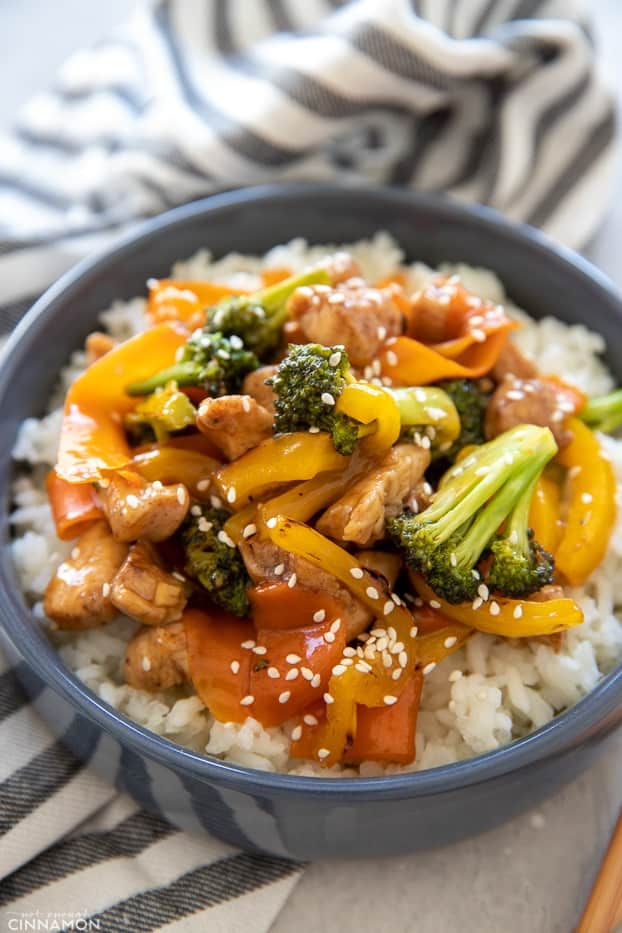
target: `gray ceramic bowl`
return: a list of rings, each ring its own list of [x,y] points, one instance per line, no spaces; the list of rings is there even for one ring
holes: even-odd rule
[[[489,267],[501,277],[514,300],[536,317],[551,313],[569,322],[583,321],[606,337],[609,364],[622,382],[622,364],[615,353],[622,334],[622,302],[608,282],[581,258],[555,246],[531,228],[510,225],[493,212],[396,190],[293,185],[245,190],[213,197],[154,219],[102,255],[79,265],[44,295],[15,332],[0,372],[0,416],[3,432],[0,466],[1,511],[0,630],[24,687],[56,734],[76,755],[135,796],[146,807],[181,827],[205,829],[238,846],[301,858],[395,854],[439,844],[488,828],[536,803],[587,766],[608,732],[622,719],[622,668],[610,674],[581,702],[533,734],[493,753],[425,772],[370,779],[331,780],[262,773],[193,754],[132,723],[85,688],[63,665],[31,616],[21,594],[10,559],[8,513],[12,467],[10,455],[19,425],[26,416],[42,414],[61,365],[95,325],[97,313],[114,299],[143,294],[146,278],[166,275],[173,261],[207,245],[218,256],[233,250],[256,253],[299,235],[313,242],[345,242],[388,229],[411,257],[433,264],[451,260]]]

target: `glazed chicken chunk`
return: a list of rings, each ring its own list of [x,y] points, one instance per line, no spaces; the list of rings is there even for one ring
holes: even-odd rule
[[[197,412],[196,423],[199,430],[230,460],[236,459],[272,435],[273,416],[250,395],[230,395],[216,398],[207,398],[202,401]]]
[[[162,625],[141,629],[128,644],[124,665],[124,678],[126,683],[133,687],[150,691],[165,689],[185,683],[189,678],[186,635],[183,622],[174,622],[167,625]]]
[[[274,417],[274,410],[275,394],[271,386],[266,385],[266,381],[274,376],[278,369],[278,365],[269,365],[260,367],[246,376],[243,383],[242,390],[243,394],[250,396]]]
[[[159,542],[171,537],[186,517],[190,504],[190,498],[186,487],[180,483],[167,485],[157,482],[134,485],[119,475],[115,475],[107,483],[100,486],[99,493],[104,510],[115,538],[126,542],[144,539],[154,542]]]
[[[62,562],[47,587],[44,600],[44,612],[60,629],[79,630],[92,628],[111,621],[118,613],[111,599],[111,583],[127,554],[127,546],[113,537],[106,521],[97,521],[80,536],[68,559]]]
[[[552,382],[535,378],[529,379],[518,379],[508,375],[499,385],[491,397],[487,408],[484,425],[486,437],[491,439],[515,426],[522,424],[532,424],[550,428],[558,445],[562,447],[569,443],[571,436],[564,426],[564,422],[569,413],[564,407],[565,403],[556,387]]]
[[[430,461],[429,451],[413,444],[398,444],[387,452],[379,463],[362,477],[355,481],[348,491],[327,510],[317,523],[317,529],[328,536],[344,542],[351,542],[364,547],[384,537],[385,518],[393,517],[401,512],[410,495],[416,488]]]
[[[400,335],[402,328],[402,317],[389,289],[380,289],[368,286],[358,279],[351,279],[335,288],[325,285],[307,286],[297,289],[291,296],[288,303],[290,318],[298,324],[307,340],[329,346],[340,345],[344,346],[354,367],[366,366],[374,359],[387,339]]]
[[[87,366],[91,365],[112,350],[116,344],[114,339],[109,335],[99,331],[95,331],[88,335],[85,341],[85,350]]]
[[[187,601],[185,583],[172,573],[164,570],[153,547],[145,541],[132,545],[126,558],[112,581],[110,598],[114,606],[121,612],[147,625],[162,625],[176,620],[181,616]]]

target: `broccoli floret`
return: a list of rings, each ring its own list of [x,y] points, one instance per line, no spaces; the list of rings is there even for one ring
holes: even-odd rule
[[[210,333],[205,330],[198,330],[189,339],[178,362],[143,381],[131,384],[125,390],[131,396],[147,395],[174,380],[179,386],[194,386],[203,388],[210,396],[215,397],[236,393],[240,390],[244,377],[259,366],[259,361],[256,355],[244,347],[242,340],[238,336],[227,337],[219,333]]]
[[[226,336],[236,336],[242,339],[246,347],[255,353],[261,361],[269,359],[281,342],[282,328],[287,316],[286,301],[296,288],[307,285],[322,284],[330,284],[330,278],[326,270],[317,268],[286,279],[274,285],[249,295],[227,297],[208,310],[206,330],[220,333]]]
[[[590,399],[580,413],[580,418],[590,427],[594,430],[598,430],[607,433],[614,433],[622,424],[622,389],[617,389],[607,395]]]
[[[550,429],[529,425],[519,425],[481,446],[462,462],[453,467],[443,478],[431,505],[417,515],[407,512],[387,522],[388,532],[404,551],[408,565],[422,573],[433,590],[451,604],[475,599],[482,575],[478,565],[495,538],[501,525],[514,511],[527,491],[531,491],[544,466],[558,450]],[[516,558],[520,560],[521,544],[519,539],[515,545]],[[514,545],[514,537],[510,531],[509,543]]]
[[[251,583],[238,548],[234,546],[222,528],[229,516],[225,510],[202,505],[200,515],[189,514],[180,532],[180,537],[185,555],[185,570],[188,576],[198,581],[215,603],[234,615],[242,618],[248,614],[249,608],[247,589]]]
[[[349,371],[350,366],[347,353],[342,346],[327,347],[317,344],[290,345],[287,354],[279,366],[277,373],[268,381],[275,393],[275,410],[274,429],[279,433],[308,430],[312,428],[331,433],[335,449],[344,456],[353,453],[362,426],[352,418],[335,411],[335,405],[345,386],[354,380]]]
[[[157,390],[138,404],[134,410],[126,415],[124,424],[131,436],[139,438],[152,434],[156,441],[165,441],[171,433],[179,432],[190,426],[194,426],[195,422],[196,411],[190,399],[178,389],[176,382],[170,382],[164,387]]]
[[[450,447],[444,453],[446,457],[453,460],[458,451],[469,445],[482,445],[485,439],[483,426],[485,414],[490,398],[490,392],[486,392],[481,386],[481,382],[467,379],[459,379],[440,383],[440,387],[449,395],[457,410],[460,420],[460,434]]]

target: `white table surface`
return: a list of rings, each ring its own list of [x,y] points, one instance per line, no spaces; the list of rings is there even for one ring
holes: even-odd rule
[[[622,733],[609,740],[602,758],[587,772],[539,808],[495,830],[453,846],[410,856],[384,860],[320,862],[310,865],[273,927],[272,933],[330,933],[335,930],[374,933],[570,933],[578,919],[622,802]],[[0,106],[0,130],[9,125],[29,95],[49,84],[55,69],[71,51],[98,38],[126,16],[132,5],[128,0],[86,0],[0,0],[0,65],[4,78]],[[622,105],[622,0],[592,0],[603,70]],[[586,254],[622,287],[622,171],[612,196],[611,212]]]

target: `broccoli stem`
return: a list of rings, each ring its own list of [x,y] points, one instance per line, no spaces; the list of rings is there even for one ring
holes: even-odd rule
[[[307,285],[330,284],[330,277],[327,271],[321,268],[315,268],[304,272],[296,276],[290,277],[278,283],[260,290],[249,296],[253,302],[259,304],[270,314],[280,311],[286,315],[284,304],[294,290]]]
[[[608,433],[614,433],[622,424],[622,387],[606,395],[590,399],[580,414],[582,420],[593,429]]]
[[[200,368],[194,361],[182,361],[158,372],[145,380],[133,383],[125,388],[126,393],[131,396],[141,396],[148,395],[173,380],[180,386],[195,386],[200,379]]]

